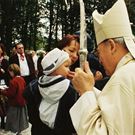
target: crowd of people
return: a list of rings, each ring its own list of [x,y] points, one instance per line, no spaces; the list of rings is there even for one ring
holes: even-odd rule
[[[24,98],[23,95],[26,85],[28,85],[31,81],[37,77],[37,73],[36,72],[37,70],[34,59],[33,55],[30,53],[26,53],[24,49],[24,45],[21,43],[17,43],[13,49],[13,51],[9,57],[6,54],[5,46],[1,41],[0,46],[0,84],[1,88],[0,93],[0,107],[1,111],[0,112],[1,122],[0,127],[6,131],[9,131],[9,134],[13,133],[17,133],[18,134],[29,127],[29,120],[28,115],[29,117],[27,106],[27,102]],[[3,98],[4,99],[8,100],[5,102],[3,102]]]
[[[7,97],[6,108],[6,115],[0,114],[1,120],[1,128],[17,135],[23,135],[23,131],[28,129],[31,123],[31,128],[29,134],[34,135],[91,135],[128,135],[126,134],[134,135],[135,129],[135,115],[134,104],[135,94],[134,87],[135,78],[133,73],[135,66],[135,44],[126,7],[124,0],[119,0],[103,15],[99,14],[96,10],[92,13],[97,44],[96,53],[92,40],[87,33],[87,44],[88,54],[87,61],[84,62],[83,69],[79,68],[80,33],[68,34],[63,37],[58,43],[57,47],[46,53],[44,52],[38,57],[34,50],[27,52],[25,51],[23,43],[20,42],[15,45],[14,51],[11,56],[7,57],[4,44],[0,42],[0,85],[6,84],[7,88],[0,88],[0,99],[3,96]],[[34,79],[38,79],[38,88],[42,98],[38,110],[38,114],[37,118],[33,117],[34,107],[33,109],[28,105],[27,101],[23,95],[25,89]],[[0,100],[0,107],[2,105],[2,100]],[[112,19],[116,19],[115,23]]]
[[[46,76],[45,65],[53,64],[55,62],[54,58],[57,60],[58,59],[63,59],[61,58],[65,56],[64,55],[60,56],[58,54],[62,52],[67,55],[66,57],[71,60],[69,64],[65,64],[64,67],[69,69],[66,74],[68,74],[67,75],[63,77],[68,79],[66,88],[62,88],[63,92],[63,94],[58,98],[57,96],[57,102],[56,106],[58,107],[58,103],[62,108],[67,105],[69,106],[62,112],[61,113],[62,109],[59,108],[60,112],[57,112],[58,117],[54,118],[55,123],[55,129],[52,133],[52,127],[49,127],[49,125],[45,126],[40,126],[42,127],[46,127],[42,129],[35,125],[38,123],[31,123],[32,125],[31,131],[32,135],[36,135],[40,130],[40,134],[41,134],[48,131],[48,135],[50,134],[54,134],[58,135],[63,133],[61,132],[63,132],[68,135],[74,133],[75,133],[75,129],[74,129],[70,118],[69,111],[71,107],[76,101],[79,97],[78,93],[76,92],[72,86],[72,84],[68,82],[69,81],[73,79],[74,73],[76,67],[79,67],[79,52],[80,46],[79,39],[79,35],[73,34],[74,35],[68,34],[67,34],[59,41],[57,46],[58,47],[51,51],[55,51],[52,54],[54,55],[49,56],[51,52],[46,53],[42,52],[39,57],[34,51],[25,52],[24,45],[20,42],[15,45],[14,51],[11,55],[11,56],[7,58],[4,44],[1,43],[1,76],[1,80],[4,80],[6,85],[9,87],[1,91],[0,95],[7,96],[9,104],[8,102],[7,114],[5,116],[1,116],[1,128],[15,133],[19,133],[25,129],[28,128],[29,117],[32,115],[32,111],[30,111],[29,106],[25,100],[25,99],[22,94],[25,89],[25,88],[30,82],[36,78],[39,78],[39,84],[45,79],[43,79]],[[41,113],[45,112],[42,106],[44,106],[45,102],[41,103],[41,104],[39,108],[40,124],[46,125],[44,121],[46,120],[42,120],[42,116],[47,115]],[[63,69],[59,69],[59,70],[58,74],[56,71],[53,75],[53,73],[49,72],[49,76],[51,73],[53,77],[57,75],[63,75]],[[69,121],[69,128],[66,123],[65,127],[63,123],[62,124],[63,118],[58,118],[62,115],[65,119],[63,120],[65,121]],[[73,89],[71,93],[66,92],[66,91],[67,87],[70,84],[71,89]],[[18,106],[18,99],[23,105]],[[43,95],[41,90],[40,92],[44,100],[44,93]],[[61,121],[62,125],[58,124],[59,122],[57,121]],[[57,61],[56,61],[55,65],[58,69],[57,65]],[[65,62],[60,60],[61,64]],[[97,66],[95,66],[95,68],[94,73],[97,68]],[[22,122],[19,122],[20,119],[22,119]],[[101,80],[102,78],[102,72],[101,74]],[[44,108],[46,110],[50,108]],[[32,117],[30,118],[34,119],[36,118]],[[60,66],[58,61],[58,66]],[[70,101],[68,104],[68,100]],[[52,104],[53,106],[56,104]],[[16,121],[16,123],[13,122]],[[54,93],[55,95],[55,90]],[[52,108],[54,107],[49,107]]]

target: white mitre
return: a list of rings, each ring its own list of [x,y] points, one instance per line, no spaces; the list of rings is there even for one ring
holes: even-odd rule
[[[105,40],[111,38],[123,37],[126,45],[128,49],[134,58],[135,58],[135,43],[133,39],[134,37],[132,32],[130,23],[128,14],[126,5],[124,1],[125,0],[118,0],[104,15],[100,14],[99,14],[97,10],[94,11],[92,15],[93,16],[94,24],[95,33],[96,37],[97,45],[98,45]]]

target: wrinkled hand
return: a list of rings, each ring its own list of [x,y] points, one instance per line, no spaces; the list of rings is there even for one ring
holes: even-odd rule
[[[87,91],[92,90],[93,86],[94,88],[95,80],[93,74],[90,69],[89,66],[88,62],[84,62],[83,69],[83,70],[80,68],[76,68],[74,78],[73,76],[72,82],[74,87],[77,91],[81,95]]]

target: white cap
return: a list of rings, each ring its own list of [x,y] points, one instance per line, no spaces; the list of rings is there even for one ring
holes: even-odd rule
[[[57,48],[54,49],[46,54],[43,59],[42,58],[41,64],[43,68],[43,72],[45,75],[49,75],[51,73],[55,70],[67,60],[69,59],[69,54],[66,52],[62,50],[60,50]]]
[[[130,52],[133,56],[135,59],[135,42],[133,40],[133,34],[131,28],[131,27],[127,10],[126,5],[124,1],[125,0],[119,0],[103,15],[99,14],[96,9],[91,16],[93,16],[95,32],[97,44],[98,45],[103,41],[107,39],[112,38],[123,37],[127,47]]]

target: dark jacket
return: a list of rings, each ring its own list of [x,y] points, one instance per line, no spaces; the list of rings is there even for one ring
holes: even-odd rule
[[[25,54],[25,55],[28,65],[30,73],[30,75],[34,80],[35,76],[35,70],[34,63],[32,59],[32,56],[28,54]],[[13,64],[14,63],[20,66],[19,61],[18,55],[16,54],[12,56],[9,58],[9,64]]]
[[[3,73],[0,69],[0,80],[3,79],[5,80],[6,85],[8,85],[9,81],[9,77],[8,73],[7,69],[8,70],[9,63],[7,59],[4,58],[1,62],[0,64],[0,68],[1,68],[6,72]]]
[[[32,127],[34,131],[34,134],[31,135],[36,135],[36,133],[39,133],[41,135],[45,135],[43,134],[50,135],[71,135],[76,132],[75,131],[75,130],[73,126],[69,112],[70,108],[71,108],[78,98],[78,95],[74,89],[71,84],[68,87],[68,88],[65,93],[61,98],[59,102],[59,104],[55,120],[54,127],[53,129],[49,127],[40,120],[39,115],[38,116],[39,120],[38,120],[31,125],[34,127]],[[48,86],[49,87],[65,79],[66,78],[60,77],[62,78],[59,78],[48,83],[45,81],[47,83],[41,84],[43,85],[39,84],[40,88],[41,87],[45,90],[46,90]],[[41,125],[39,126],[36,125]]]
[[[72,88],[72,84],[71,86],[70,84],[68,89],[61,99],[59,105],[55,121],[55,126],[54,126],[55,128],[54,129],[57,135],[72,135],[72,133],[75,133],[75,130],[73,126],[69,112],[70,109],[74,104],[76,102],[77,94],[73,87]]]

